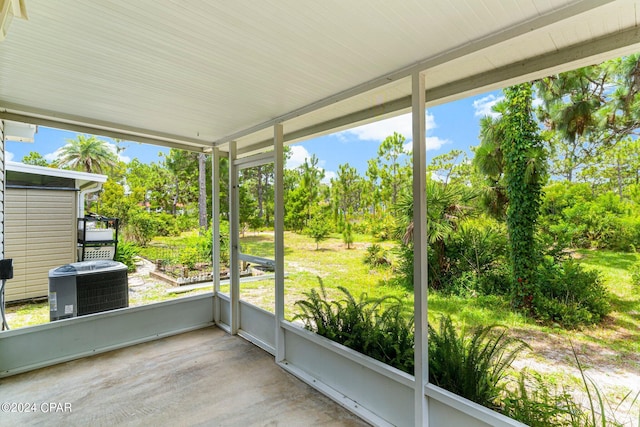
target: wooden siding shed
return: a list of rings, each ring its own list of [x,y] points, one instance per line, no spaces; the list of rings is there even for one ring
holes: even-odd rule
[[[13,259],[14,277],[6,282],[5,297],[7,302],[46,297],[48,293],[48,273],[50,269],[76,261],[77,253],[77,215],[83,215],[84,194],[90,189],[97,191],[106,179],[104,175],[90,174],[7,162],[5,202],[5,258]]]

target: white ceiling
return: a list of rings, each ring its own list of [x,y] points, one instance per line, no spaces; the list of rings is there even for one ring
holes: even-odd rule
[[[410,74],[425,71],[428,104],[435,104],[640,50],[637,0],[397,0],[238,0],[234,1],[158,0],[25,0],[29,20],[13,19],[6,39],[0,43],[0,117],[195,150],[207,150],[215,144],[225,151],[230,140],[238,140],[239,152],[246,153],[271,143],[274,123],[283,123],[286,141],[291,142],[406,111],[410,104]]]

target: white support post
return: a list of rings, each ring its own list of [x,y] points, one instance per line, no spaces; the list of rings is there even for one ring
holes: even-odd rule
[[[212,151],[211,162],[212,160],[212,267],[212,277],[214,297],[214,305],[213,309],[214,317],[214,321],[217,325],[220,321],[220,302],[218,294],[220,290],[220,210],[220,171],[219,165],[220,155],[218,147],[214,147]]]
[[[230,309],[230,333],[234,335],[237,334],[240,326],[239,305],[240,294],[239,281],[240,276],[239,243],[239,186],[238,171],[234,163],[237,153],[236,141],[231,141],[229,145],[229,202],[230,254],[230,298],[231,302]]]
[[[6,190],[6,176],[5,159],[6,153],[5,146],[4,121],[0,120],[0,180],[1,178],[0,187],[1,194],[0,195],[0,259],[4,258],[5,235],[4,224],[4,214],[5,210],[4,205]]]
[[[413,192],[414,212],[413,217],[414,229],[413,233],[414,255],[414,307],[415,329],[415,419],[414,426],[428,426],[428,419],[427,399],[425,395],[425,387],[428,383],[428,355],[427,332],[427,287],[428,283],[427,270],[427,252],[426,177],[425,82],[423,73],[416,72],[412,76],[413,168]]]
[[[276,346],[275,358],[277,363],[285,360],[284,343],[284,332],[281,327],[281,323],[284,319],[284,219],[284,154],[283,146],[284,136],[282,123],[274,125],[274,183],[275,187],[274,192],[275,197],[274,204],[274,223],[275,257],[275,306],[276,332],[275,336]]]

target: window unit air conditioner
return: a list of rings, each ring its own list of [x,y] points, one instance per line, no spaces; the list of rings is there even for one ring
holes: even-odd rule
[[[127,268],[125,264],[109,260],[92,260],[68,264],[49,271],[49,292],[50,320],[52,321],[106,311],[121,308],[128,307],[128,283]]]

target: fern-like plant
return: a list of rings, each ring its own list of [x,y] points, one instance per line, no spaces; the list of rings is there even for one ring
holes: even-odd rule
[[[470,336],[456,330],[450,317],[441,316],[438,328],[429,327],[429,378],[430,382],[489,408],[497,408],[499,395],[504,386],[504,380],[512,363],[521,351],[529,347],[522,341],[506,335],[506,328],[496,325],[488,326],[476,329]]]
[[[303,321],[305,328],[368,356],[381,361],[413,375],[414,363],[414,330],[413,319],[405,313],[404,305],[400,299],[392,297],[370,299],[364,292],[357,300],[345,287],[338,287],[342,295],[342,299],[330,301],[322,282],[319,278],[320,284],[320,291],[313,289],[305,294],[306,299],[294,302],[300,311],[293,319]]]

